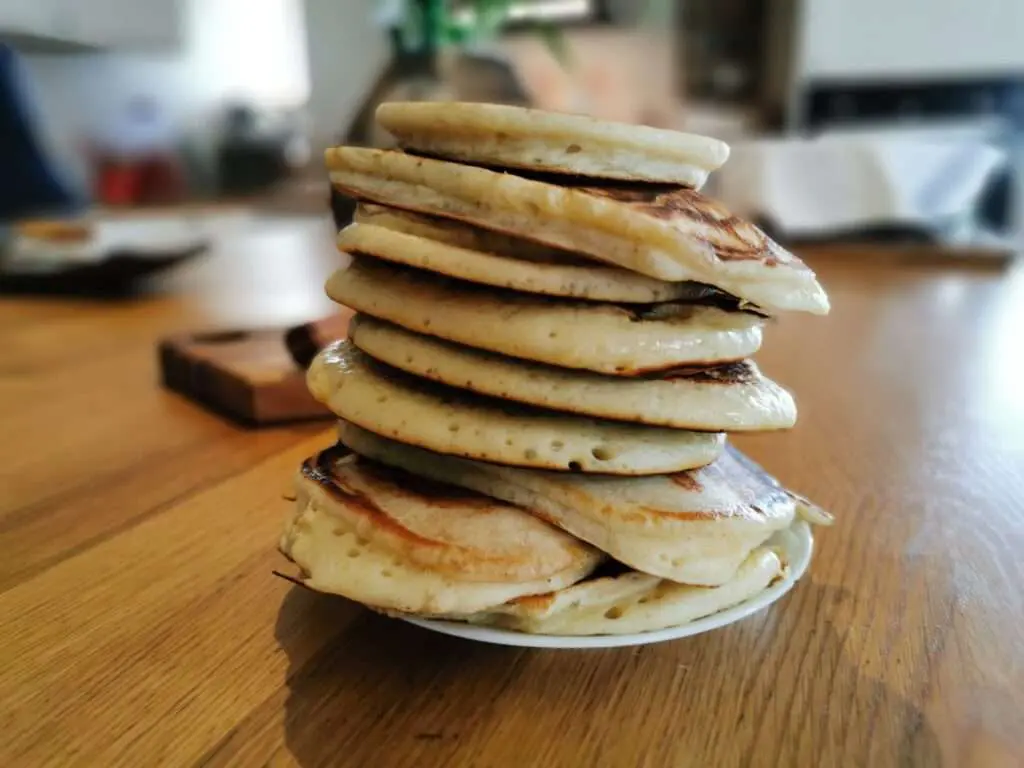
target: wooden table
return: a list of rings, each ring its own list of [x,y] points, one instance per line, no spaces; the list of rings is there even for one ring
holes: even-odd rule
[[[157,387],[153,344],[161,334],[198,328],[295,322],[328,309],[319,284],[336,261],[325,225],[298,220],[252,222],[224,240],[211,257],[174,276],[171,292],[124,305],[0,300],[0,472],[0,766],[64,765],[649,766],[1020,766],[1024,755],[1024,272],[913,262],[867,254],[811,259],[831,292],[835,309],[830,318],[788,317],[769,330],[762,367],[797,392],[802,418],[794,432],[741,440],[743,446],[786,482],[836,513],[836,527],[821,531],[812,571],[779,605],[736,626],[692,639],[634,649],[575,652],[533,651],[477,645],[436,635],[297,588],[270,575],[282,562],[274,550],[292,474],[302,458],[330,440],[324,425],[247,433]]]

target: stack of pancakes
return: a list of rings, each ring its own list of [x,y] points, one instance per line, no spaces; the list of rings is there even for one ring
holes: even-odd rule
[[[489,104],[383,104],[376,116],[402,149],[337,148],[326,152],[333,189],[360,202],[355,222],[339,234],[339,246],[353,261],[326,283],[330,298],[357,311],[346,340],[325,348],[309,368],[308,387],[341,418],[339,445],[306,461],[298,480],[298,505],[280,544],[306,584],[392,614],[440,617],[553,635],[633,633],[679,625],[752,598],[786,573],[785,552],[768,541],[789,526],[828,522],[828,515],[784,488],[726,442],[726,433],[786,429],[797,419],[793,398],[753,363],[767,319],[779,311],[828,312],[828,299],[808,267],[755,228],[696,191],[728,157],[727,145],[710,138]]]

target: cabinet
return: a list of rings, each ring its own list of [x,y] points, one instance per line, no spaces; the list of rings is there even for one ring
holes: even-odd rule
[[[87,45],[104,48],[149,48],[172,47],[178,44],[181,38],[182,13],[179,0],[59,0],[55,4],[61,7],[57,22],[60,26],[61,35]]]
[[[31,35],[43,33],[51,20],[51,12],[41,0],[0,0],[0,30],[19,35]]]
[[[81,47],[101,49],[173,49],[182,43],[184,17],[183,0],[0,0],[0,35],[14,39],[20,46],[31,49],[34,43],[45,46],[56,42]]]

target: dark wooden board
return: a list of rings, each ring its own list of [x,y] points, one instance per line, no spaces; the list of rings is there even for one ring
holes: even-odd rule
[[[305,372],[296,365],[285,345],[285,329],[266,329],[180,335],[164,340],[158,345],[162,384],[205,407],[249,426],[261,426],[303,420],[333,418],[332,414],[309,394],[305,382]]]

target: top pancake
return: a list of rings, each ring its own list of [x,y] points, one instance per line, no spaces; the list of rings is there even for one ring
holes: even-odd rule
[[[652,185],[571,187],[470,166],[413,156],[394,151],[344,147],[327,150],[326,159],[334,189],[356,198],[454,219],[583,254],[660,280],[697,282],[711,285],[769,311],[798,310],[822,314],[828,311],[828,298],[809,268],[755,227],[689,188]]]
[[[377,122],[392,134],[403,148],[464,162],[615,180],[665,182],[700,188],[710,172],[720,167],[729,158],[728,144],[712,138],[656,128],[603,121],[582,115],[564,114],[511,106],[474,103],[397,102],[381,104],[376,113]]]
[[[306,461],[297,482],[297,507],[281,541],[281,550],[303,569],[305,585],[318,590],[340,594],[376,607],[420,613],[464,613],[495,606],[515,597],[541,593],[571,585],[591,572],[601,559],[597,551],[512,505],[455,487],[422,479],[350,454],[340,445]]]

